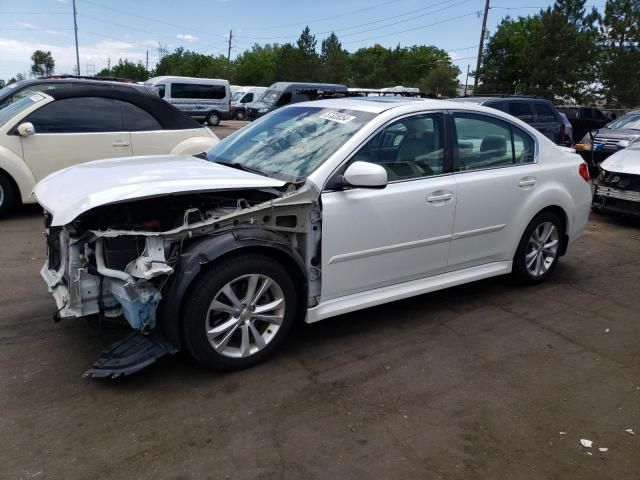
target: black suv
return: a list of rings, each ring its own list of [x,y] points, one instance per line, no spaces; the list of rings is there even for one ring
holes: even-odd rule
[[[610,121],[601,111],[594,107],[576,106],[561,106],[557,109],[566,115],[573,128],[573,139],[575,143],[579,143],[589,131],[600,129]]]
[[[550,100],[537,97],[500,95],[501,96],[486,95],[488,96],[470,96],[452,99],[454,101],[473,103],[497,109],[510,114],[530,125],[558,144],[565,144],[565,126],[560,114]]]

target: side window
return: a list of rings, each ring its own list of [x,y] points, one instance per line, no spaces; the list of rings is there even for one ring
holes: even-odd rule
[[[489,102],[484,104],[484,106],[485,106],[496,109],[501,111],[505,111],[504,102]]]
[[[166,87],[164,84],[158,84],[160,85],[156,85],[155,87],[160,97],[163,98],[165,97]]]
[[[444,169],[444,157],[443,116],[439,114],[427,114],[408,117],[397,121],[385,128],[364,145],[349,162],[362,161],[380,164],[386,169],[389,181],[422,178],[442,173]]]
[[[123,119],[119,100],[97,97],[78,97],[58,100],[50,103],[29,115],[26,119],[34,125],[36,134],[49,133],[83,133],[124,131]]]
[[[508,113],[516,117],[525,122],[531,123],[533,121],[533,117],[531,109],[528,103],[522,102],[507,102],[508,106]]]
[[[211,85],[201,84],[179,83],[171,83],[171,98],[177,99],[181,98],[194,99],[222,99],[226,97],[226,90],[224,85]]]
[[[277,102],[277,106],[282,106],[286,105],[290,103],[292,98],[292,93],[290,92],[284,92],[280,97]]]
[[[254,96],[254,94],[252,93],[248,93],[242,98],[241,103],[248,103],[253,102]]]
[[[306,93],[300,93],[296,92],[293,96],[292,104],[293,103],[305,102],[311,100],[311,97]]]
[[[516,164],[520,164],[533,163],[535,158],[535,143],[531,136],[515,126],[511,126],[513,138],[513,149]]]
[[[553,111],[550,106],[544,103],[535,103],[534,106],[537,118],[536,122],[553,122],[557,121],[556,117]]]
[[[606,121],[607,120],[603,113],[599,110],[597,109],[593,109],[593,113],[596,120],[602,121]]]
[[[508,123],[491,117],[474,114],[461,114],[454,114],[455,134],[457,153],[454,157],[454,171],[461,171],[492,168],[510,165],[514,164],[514,158],[510,127]]]
[[[585,119],[589,119],[589,120],[593,119],[593,117],[592,110],[589,108],[582,108],[581,111],[582,117]]]
[[[121,103],[122,107],[122,111],[124,118],[124,122],[125,130],[134,131],[147,131],[162,130],[162,127],[158,121],[150,114],[141,108],[131,103],[122,101]]]

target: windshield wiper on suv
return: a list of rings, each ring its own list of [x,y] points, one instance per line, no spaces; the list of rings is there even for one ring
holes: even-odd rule
[[[257,174],[263,176],[270,177],[266,173],[258,169],[248,167],[238,162],[213,161],[214,163],[244,171],[251,173]]]

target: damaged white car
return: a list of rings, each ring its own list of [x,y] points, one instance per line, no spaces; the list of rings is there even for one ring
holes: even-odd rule
[[[570,243],[583,232],[592,201],[586,164],[577,155],[564,151],[528,125],[493,109],[458,103],[393,98],[324,100],[281,108],[230,136],[207,152],[207,158],[164,156],[97,161],[59,171],[39,183],[35,193],[46,212],[48,259],[41,272],[57,303],[59,318],[89,316],[124,317],[135,332],[108,348],[88,372],[91,376],[115,376],[134,373],[165,353],[186,349],[206,367],[237,370],[257,363],[276,350],[297,318],[313,322],[348,312],[510,272],[525,283],[538,283],[549,276]]]

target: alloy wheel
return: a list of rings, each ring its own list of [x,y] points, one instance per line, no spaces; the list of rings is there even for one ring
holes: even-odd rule
[[[528,242],[526,252],[526,268],[530,275],[534,277],[540,277],[544,275],[553,264],[558,254],[559,242],[559,232],[556,226],[551,222],[543,222],[534,229]]]
[[[209,307],[205,324],[206,335],[210,345],[217,353],[230,358],[243,358],[253,355],[266,347],[275,337],[282,324],[285,313],[285,298],[281,287],[270,277],[260,274],[249,274],[240,276],[229,282],[215,295]]]

